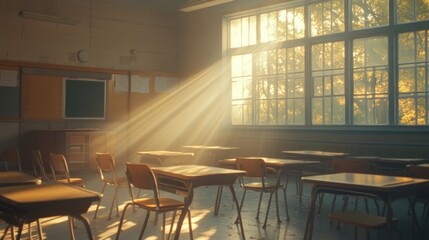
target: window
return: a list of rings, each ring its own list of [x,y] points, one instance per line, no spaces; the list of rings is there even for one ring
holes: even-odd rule
[[[373,125],[429,125],[429,2],[421,0],[324,0],[320,1],[302,0],[248,12],[235,16],[225,16],[229,42],[225,56],[230,64],[232,99],[231,124],[236,125],[277,126],[309,126],[342,125],[364,126]]]

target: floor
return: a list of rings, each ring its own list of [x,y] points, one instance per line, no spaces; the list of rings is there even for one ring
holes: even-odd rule
[[[311,186],[305,185],[302,203],[296,193],[294,180],[290,179],[287,191],[290,217],[288,222],[285,218],[285,208],[282,194],[279,194],[279,199],[281,223],[277,222],[274,203],[271,207],[267,228],[262,228],[268,197],[264,197],[261,210],[260,222],[255,219],[257,207],[258,193],[247,192],[242,213],[246,239],[258,240],[269,239],[286,239],[290,240],[303,239],[303,234],[305,227],[310,201]],[[194,238],[198,240],[211,239],[240,239],[238,225],[234,224],[236,216],[236,210],[232,203],[232,197],[229,191],[224,191],[219,216],[214,216],[213,211],[217,187],[201,187],[196,189],[191,207],[192,223]],[[115,211],[111,220],[107,220],[108,211],[113,193],[113,187],[107,187],[97,219],[93,219],[96,203],[92,205],[86,215],[90,222],[95,239],[115,239],[119,220]],[[354,239],[354,228],[346,225],[341,225],[338,230],[336,223],[331,224],[327,216],[331,209],[332,196],[326,195],[321,210],[320,215],[316,217],[313,239],[320,240],[335,240]],[[42,219],[44,238],[51,239],[70,239],[66,217],[57,217],[53,218]],[[137,208],[135,212],[130,207],[127,212],[125,225],[119,239],[137,239],[145,216],[145,211]],[[395,216],[399,218],[398,226],[403,239],[418,239],[416,230],[412,231],[410,218],[407,213],[408,205],[406,200],[401,200],[394,203]],[[152,215],[143,239],[161,239],[161,214],[159,220],[156,224]],[[80,176],[87,180],[87,188],[96,191],[100,191],[102,186],[96,172],[87,172]],[[87,239],[83,226],[76,220],[75,239]],[[119,190],[120,212],[123,207],[123,202],[129,200],[128,190],[124,187]],[[180,239],[189,239],[188,227],[185,220]],[[365,230],[358,230],[358,239],[366,239]],[[237,183],[235,187],[239,200],[243,192]],[[378,239],[377,231],[373,230],[371,234],[371,239]],[[33,229],[33,238],[38,239],[35,229]],[[385,239],[384,232],[380,231],[381,239]],[[24,239],[28,239],[28,234],[24,233]],[[0,229],[4,229],[5,225],[1,224]],[[418,214],[423,209],[419,208]],[[167,193],[165,195],[174,196]],[[339,205],[342,201],[337,201]]]

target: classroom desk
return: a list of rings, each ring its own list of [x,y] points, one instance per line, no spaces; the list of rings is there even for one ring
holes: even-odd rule
[[[26,185],[0,188],[0,208],[5,220],[8,224],[18,226],[19,228],[17,239],[20,240],[23,224],[34,221],[40,218],[64,215],[72,217],[80,220],[84,223],[89,239],[93,239],[88,220],[82,214],[86,213],[92,202],[100,200],[101,196],[100,194],[89,190],[67,184],[53,183],[38,185]]]
[[[405,174],[405,170],[407,165],[416,165],[426,163],[428,163],[428,160],[421,158],[389,158],[381,157],[372,161],[378,171],[387,175],[395,175],[404,176]]]
[[[185,198],[185,206],[182,211],[178,221],[174,237],[177,240],[179,237],[183,221],[188,210],[192,202],[194,195],[194,188],[201,186],[228,185],[233,197],[233,200],[236,206],[242,237],[245,240],[245,235],[238,202],[233,185],[238,177],[245,174],[244,171],[197,165],[178,165],[180,166],[158,167],[151,168],[157,177],[160,189],[184,196]]]
[[[0,172],[0,187],[16,186],[21,185],[36,185],[41,184],[41,179],[37,178],[22,172],[13,171],[9,171],[7,172]]]
[[[141,151],[136,153],[139,155],[141,155],[142,158],[146,158],[155,159],[159,162],[160,165],[163,165],[165,161],[166,161],[169,159],[179,159],[185,157],[192,157],[195,155],[192,153],[183,152],[169,151]]]
[[[269,157],[241,157],[247,159],[263,159],[267,167],[273,168],[279,172],[279,177],[283,171],[287,170],[291,167],[308,166],[313,165],[317,165],[320,163],[317,161],[311,161],[291,159],[267,158]],[[219,164],[231,168],[235,168],[236,158],[227,159],[219,160]],[[219,187],[218,192],[217,198],[215,204],[215,215],[217,215],[220,206],[222,191],[222,187]],[[288,211],[287,202],[285,202],[286,216],[287,220],[289,220],[289,215]],[[283,187],[284,197],[286,200],[286,183]]]
[[[349,153],[337,152],[313,151],[315,150],[290,150],[286,151],[282,151],[282,153],[286,154],[287,157],[294,158],[298,158],[308,160],[316,160],[321,162],[322,166],[322,171],[329,172],[330,170],[331,160],[335,158],[345,157],[349,156]]]
[[[197,155],[204,154],[202,153],[207,153],[210,157],[209,161],[211,166],[218,166],[217,160],[224,158],[230,153],[238,150],[240,148],[236,147],[217,146],[203,145],[186,145],[188,146],[183,146],[183,148],[193,152]]]
[[[391,205],[394,200],[415,195],[418,191],[429,187],[429,180],[404,177],[366,174],[352,173],[336,173],[334,174],[328,174],[304,177],[302,179],[303,182],[313,184],[311,203],[304,236],[304,240],[312,239],[312,234],[315,211],[315,207],[318,194],[326,193],[341,194],[353,194],[367,196],[374,196],[385,202],[386,206],[387,229],[388,239],[392,239],[393,235],[392,230],[392,226],[393,210]]]

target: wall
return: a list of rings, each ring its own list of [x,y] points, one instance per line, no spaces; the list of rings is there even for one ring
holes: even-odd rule
[[[177,59],[178,17],[176,8],[165,8],[167,1],[163,1],[161,6],[156,5],[157,1],[121,0],[9,0],[0,2],[0,69],[14,68],[20,70],[25,67],[51,69],[63,71],[103,73],[136,74],[147,75],[152,78],[156,76],[176,76],[178,71]],[[150,101],[156,94],[147,94],[143,97],[127,92],[114,92],[114,80],[111,79],[108,86],[108,118],[104,120],[64,120],[56,114],[42,114],[36,118],[31,119],[23,117],[23,111],[30,111],[35,109],[22,109],[23,100],[32,89],[20,86],[20,95],[12,101],[20,102],[20,116],[11,118],[0,118],[0,149],[7,147],[19,147],[26,150],[31,145],[26,138],[29,132],[35,129],[53,129],[94,128],[111,130],[119,132],[121,142],[125,142],[127,131],[128,112],[132,104],[134,110]],[[63,24],[24,18],[18,14],[23,11],[40,14],[57,16],[62,19],[72,19],[76,24]],[[77,57],[77,53],[85,48],[89,54],[89,60],[85,62],[80,62]],[[56,78],[55,82],[61,82],[62,76],[37,76],[41,79]],[[48,91],[37,93],[49,95],[55,93]],[[46,111],[42,107],[40,112]]]

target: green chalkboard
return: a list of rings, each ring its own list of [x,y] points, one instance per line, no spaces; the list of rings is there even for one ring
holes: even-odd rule
[[[0,118],[19,118],[19,106],[20,102],[19,87],[0,87]]]
[[[90,119],[105,119],[105,106],[106,84],[105,80],[86,80],[66,79],[64,84],[65,88],[64,101],[64,117],[67,118]]]

